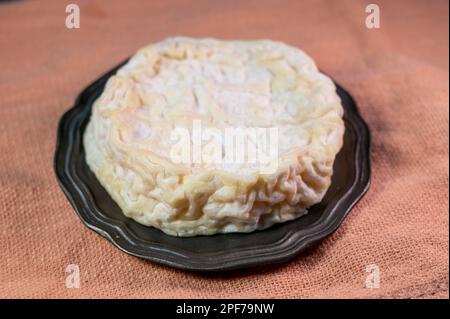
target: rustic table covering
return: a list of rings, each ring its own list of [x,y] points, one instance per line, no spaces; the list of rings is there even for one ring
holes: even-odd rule
[[[379,29],[367,29],[365,22],[367,1],[290,1],[286,0],[214,1],[207,0],[185,1],[51,1],[0,1],[0,297],[179,297],[260,297],[299,298],[325,297],[336,298],[361,297],[448,297],[449,238],[448,181],[449,140],[448,129],[449,120],[448,1],[379,1],[381,23]],[[221,274],[189,273],[154,264],[124,254],[82,224],[57,184],[52,166],[58,120],[87,84],[146,44],[174,35],[231,39],[271,38],[302,48],[316,60],[318,65],[352,93],[371,128],[373,136],[373,176],[371,189],[332,236],[289,263]],[[73,2],[80,6],[80,29],[66,29],[66,5]],[[66,288],[66,280],[73,263],[80,271],[80,288]],[[378,289],[372,280],[378,273],[381,281]]]

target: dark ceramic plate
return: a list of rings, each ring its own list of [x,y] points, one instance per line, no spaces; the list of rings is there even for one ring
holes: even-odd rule
[[[55,172],[61,187],[74,208],[85,225],[108,239],[121,250],[132,255],[170,266],[186,270],[219,271],[235,269],[264,264],[284,262],[292,258],[311,245],[321,240],[335,231],[351,209],[367,190],[370,182],[370,138],[369,129],[359,114],[354,100],[343,88],[337,85],[337,91],[342,100],[345,111],[345,123],[346,129],[343,147],[335,160],[332,184],[322,202],[312,207],[307,215],[296,220],[274,226],[268,229],[247,234],[230,234],[184,238],[172,237],[157,229],[144,226],[124,216],[119,208],[100,184],[85,162],[85,154],[82,142],[82,136],[90,115],[92,104],[101,93],[108,78],[115,73],[122,63],[86,88],[77,99],[74,107],[64,114],[59,124],[57,145],[54,162]]]

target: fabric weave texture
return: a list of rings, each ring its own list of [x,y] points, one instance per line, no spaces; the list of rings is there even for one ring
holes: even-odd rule
[[[368,29],[365,24],[367,1],[278,1],[260,0],[236,1],[182,0],[122,2],[118,1],[78,0],[81,12],[80,29],[67,29],[65,7],[73,1],[9,1],[0,3],[0,220],[0,298],[98,298],[105,297],[128,298],[354,298],[448,298],[449,238],[448,182],[449,178],[449,123],[448,2],[436,0],[424,1],[377,1],[381,11],[381,29]],[[110,243],[83,225],[60,189],[52,170],[58,121],[84,87],[144,45],[175,35],[232,39],[253,39],[268,38],[299,47],[313,57],[321,69],[345,87],[355,98],[372,132],[372,186],[333,235],[288,263],[220,274],[189,273],[144,261],[121,252]],[[80,289],[68,289],[65,283],[68,264],[78,264],[80,271]],[[376,264],[380,272],[380,288],[366,288],[367,266]]]

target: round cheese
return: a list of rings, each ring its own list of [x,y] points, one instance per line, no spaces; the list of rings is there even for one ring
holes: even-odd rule
[[[83,137],[87,163],[100,182],[126,215],[140,223],[158,228],[170,235],[183,236],[207,235],[232,232],[249,232],[299,217],[307,212],[308,207],[321,201],[330,185],[334,160],[342,145],[344,129],[343,110],[333,82],[318,70],[313,60],[302,51],[284,44],[267,40],[253,41],[225,41],[176,37],[142,48],[108,81],[102,94],[94,103],[91,117]]]

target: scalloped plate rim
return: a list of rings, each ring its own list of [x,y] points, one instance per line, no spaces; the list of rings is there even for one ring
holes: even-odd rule
[[[89,195],[80,189],[81,180],[76,181],[77,176],[70,169],[74,135],[78,131],[73,129],[77,122],[83,120],[83,110],[90,105],[83,104],[97,94],[100,86],[102,90],[108,78],[116,72],[119,67],[126,63],[127,59],[92,83],[83,90],[76,100],[74,106],[64,113],[59,122],[54,160],[54,168],[58,183],[79,217],[85,225],[110,241],[119,249],[131,255],[183,270],[204,271],[220,271],[244,268],[260,265],[285,262],[293,258],[308,247],[322,240],[336,230],[354,206],[369,189],[371,172],[370,153],[370,130],[361,116],[354,100],[348,92],[335,82],[338,92],[347,96],[348,103],[345,107],[346,113],[346,130],[348,124],[352,125],[359,139],[354,153],[356,166],[356,178],[343,197],[339,198],[333,208],[326,208],[330,211],[321,224],[315,226],[319,228],[316,232],[305,235],[299,238],[299,232],[288,232],[283,236],[281,241],[269,245],[255,246],[242,251],[221,251],[213,254],[185,252],[178,251],[161,245],[148,245],[141,249],[130,237],[137,236],[128,233],[132,233],[122,221],[108,222],[96,215],[95,211],[100,209],[93,203],[89,204],[83,203]]]

